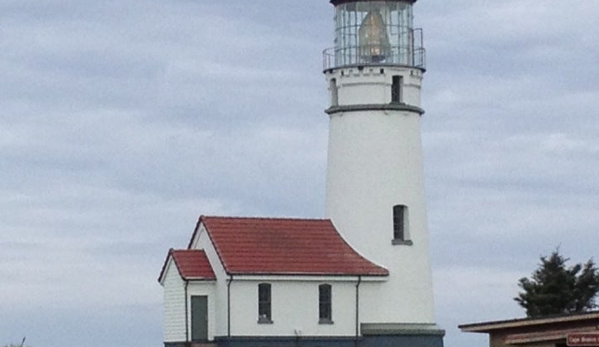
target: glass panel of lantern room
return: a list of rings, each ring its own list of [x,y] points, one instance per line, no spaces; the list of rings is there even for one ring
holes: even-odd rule
[[[342,3],[336,7],[335,66],[359,64],[390,64],[413,65],[413,41],[412,37],[413,25],[412,7],[410,3],[394,1],[361,1]]]

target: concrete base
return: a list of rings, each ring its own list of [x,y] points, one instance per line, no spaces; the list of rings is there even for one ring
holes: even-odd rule
[[[421,347],[443,347],[443,338],[446,332],[434,324],[422,324],[388,323],[379,324],[365,323],[361,323],[361,330],[363,335],[362,342],[362,347],[402,347],[406,346]]]
[[[414,326],[410,326],[411,330],[405,329],[398,330],[393,327],[387,326],[383,331],[379,325],[377,326],[378,334],[372,334],[373,330],[366,327],[365,334],[357,339],[354,337],[318,337],[312,336],[290,337],[286,336],[276,337],[217,337],[213,343],[196,344],[181,342],[165,342],[163,347],[202,347],[206,346],[215,347],[443,347],[443,339],[444,331],[439,329],[418,329]]]
[[[312,337],[302,336],[300,337],[233,337],[229,339],[225,337],[217,339],[216,341],[220,347],[356,347],[355,338],[335,337]]]
[[[203,343],[193,342],[164,342],[164,347],[218,347],[218,344],[214,343],[207,342]]]
[[[409,335],[393,336],[389,335],[387,336],[364,336],[360,343],[360,347],[443,347],[443,337],[438,335]]]
[[[236,337],[217,337],[214,342],[205,343],[177,342],[165,342],[163,347],[443,347],[443,338],[446,332],[433,324],[376,324],[362,323],[361,328],[363,336],[358,337],[308,336],[291,337],[287,336],[271,337],[253,337],[248,336]]]

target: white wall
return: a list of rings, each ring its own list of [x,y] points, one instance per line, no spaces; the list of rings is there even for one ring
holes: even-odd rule
[[[163,282],[164,308],[164,342],[177,342],[185,340],[185,295],[184,282],[181,277],[172,258],[170,258],[166,268]]]
[[[338,69],[326,75],[328,81],[334,78],[336,80],[338,103],[340,105],[383,104],[387,104],[391,102],[391,92],[392,76],[397,75],[403,77],[403,87],[402,100],[405,104],[420,107],[421,102],[420,97],[422,74],[421,70],[402,67],[380,66],[382,67],[366,66],[361,70],[356,67]],[[329,81],[329,90],[332,85]]]
[[[299,330],[303,336],[355,336],[355,294],[356,282],[310,281],[311,282],[293,281],[253,281],[241,280],[232,282],[231,289],[231,320],[232,336],[295,336],[295,329]],[[272,306],[272,324],[258,324],[258,284],[264,282],[271,284]],[[332,285],[332,316],[333,324],[319,324],[318,297],[318,286],[325,283]]]
[[[227,336],[227,283],[228,277],[222,265],[219,257],[209,237],[204,225],[202,224],[198,226],[195,239],[191,241],[191,249],[203,249],[215,273],[217,280],[214,286],[213,296],[208,298],[210,302],[214,302],[214,311],[209,317],[209,322],[214,322],[214,336]]]

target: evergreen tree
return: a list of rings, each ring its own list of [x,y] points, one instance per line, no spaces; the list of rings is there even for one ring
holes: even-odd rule
[[[518,284],[522,290],[515,299],[526,311],[527,317],[536,317],[548,315],[583,312],[596,307],[595,299],[599,290],[599,272],[591,258],[584,264],[577,264],[568,268],[565,263],[570,259],[562,257],[557,249],[548,257],[544,256],[540,257],[541,262],[538,269],[533,272],[530,279],[525,277],[520,279]]]

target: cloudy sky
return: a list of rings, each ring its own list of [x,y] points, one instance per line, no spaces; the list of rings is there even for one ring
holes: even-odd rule
[[[31,346],[162,346],[162,290],[156,281],[168,247],[185,248],[199,214],[222,215],[323,217],[327,130],[327,95],[320,51],[332,45],[333,11],[327,0],[294,1],[248,0],[0,0],[0,345],[20,341],[24,335]],[[428,59],[423,92],[423,141],[438,324],[447,330],[446,347],[486,346],[486,336],[459,333],[457,324],[520,317],[525,313],[512,299],[517,293],[516,281],[536,268],[539,256],[558,248],[575,262],[597,257],[599,214],[599,39],[597,35],[599,4],[595,1],[503,0],[420,0],[415,7],[417,25],[424,28]]]

